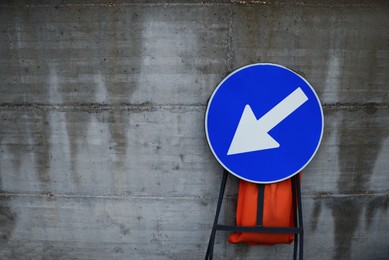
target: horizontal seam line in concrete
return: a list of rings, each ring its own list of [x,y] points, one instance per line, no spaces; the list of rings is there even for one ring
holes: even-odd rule
[[[93,198],[98,199],[123,200],[187,200],[202,200],[206,199],[215,200],[218,198],[216,197],[187,196],[157,196],[127,195],[129,196],[121,195],[86,195],[64,194],[42,193],[28,193],[4,192],[0,194],[0,198],[19,197],[38,197],[52,199],[60,198],[71,199],[89,199]],[[338,194],[302,194],[302,198],[333,198],[356,197],[389,197],[389,193],[372,193]],[[227,195],[223,198],[228,199],[236,199],[236,195]]]
[[[302,197],[305,198],[335,198],[354,197],[388,197],[389,199],[389,193],[375,193],[368,192],[364,193],[350,193],[338,194],[328,193],[320,194],[322,193],[316,194],[302,194]]]
[[[159,109],[169,109],[192,108],[202,108],[206,106],[202,104],[173,104],[159,105],[147,103],[137,104],[100,104],[96,103],[84,104],[54,104],[56,105],[32,103],[30,104],[0,104],[0,110],[7,110],[28,111],[32,109],[44,111],[54,111],[65,112],[72,111],[91,112],[114,111],[153,111]]]
[[[88,199],[93,198],[100,199],[123,200],[131,200],[136,199],[153,200],[176,199],[181,200],[202,200],[203,198],[199,196],[158,196],[126,195],[86,195],[64,194],[42,193],[26,193],[8,192],[0,193],[0,198],[17,197],[40,197],[52,199],[58,198],[81,199]]]
[[[170,104],[160,105],[148,103],[136,104],[100,104],[96,103],[82,104],[42,104],[38,103],[18,104],[10,104],[6,103],[4,104],[0,104],[0,111],[7,111],[11,110],[22,111],[29,111],[32,109],[44,111],[52,111],[65,112],[72,111],[91,112],[114,111],[153,111],[159,109],[172,109],[195,108],[203,108],[207,106],[206,104]],[[323,107],[324,111],[341,110],[357,110],[362,109],[366,110],[387,109],[389,108],[389,104],[373,103],[366,103],[362,104],[358,103],[334,103],[332,104],[324,104]]]
[[[293,6],[314,7],[378,7],[382,6],[383,7],[388,6],[388,4],[384,2],[374,3],[338,3],[335,1],[328,3],[312,3],[301,1],[275,1],[241,0],[231,0],[229,1],[222,1],[218,2],[212,1],[211,2],[205,1],[195,3],[175,2],[167,3],[163,2],[145,3],[137,2],[139,3],[113,3],[109,1],[105,3],[91,3],[79,4],[75,3],[63,4],[27,4],[29,3],[0,4],[0,7],[17,7],[40,8],[55,7],[76,8],[99,7],[105,7],[128,6],[208,6],[231,5],[240,5],[245,6],[258,5],[281,6],[288,6],[295,5]]]
[[[235,4],[232,2],[228,3],[228,2],[209,2],[187,3],[173,2],[169,3],[159,2],[153,3],[112,3],[106,2],[108,3],[100,3],[78,4],[15,4],[0,4],[0,7],[17,7],[40,8],[45,8],[49,7],[50,8],[54,7],[69,8],[95,7],[106,7],[127,6],[213,6],[226,5]]]
[[[387,109],[389,108],[389,104],[385,103],[382,103],[371,102],[367,103],[336,103],[324,104],[322,105],[324,110],[346,110],[350,109],[352,110],[359,109]]]
[[[337,1],[332,1],[325,3],[309,3],[309,1],[285,1],[253,0],[230,0],[231,5],[232,4],[237,4],[249,6],[252,5],[279,5],[289,6],[293,5],[297,6],[318,7],[369,7],[382,6],[386,6],[387,4],[382,2],[378,3],[337,3]]]

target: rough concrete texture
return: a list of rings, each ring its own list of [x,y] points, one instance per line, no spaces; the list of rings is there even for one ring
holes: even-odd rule
[[[389,5],[384,1],[102,1],[37,1],[0,3],[0,259],[203,259],[214,215],[222,170],[210,153],[205,139],[203,122],[207,100],[218,83],[231,71],[249,63],[270,62],[282,64],[301,74],[314,86],[324,106],[326,122],[322,145],[317,155],[304,172],[302,183],[306,259],[389,259],[389,253],[389,90]],[[255,247],[227,244],[227,233],[219,232],[215,244],[215,259],[291,259],[292,246]],[[236,204],[236,178],[230,178],[220,222],[233,223]]]

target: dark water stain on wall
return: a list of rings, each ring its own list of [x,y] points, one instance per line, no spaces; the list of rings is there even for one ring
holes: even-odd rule
[[[2,249],[7,248],[7,244],[11,237],[16,225],[17,215],[12,209],[12,204],[10,200],[10,197],[6,196],[2,196],[0,198],[0,251],[1,253]],[[2,175],[0,171],[0,194],[2,195],[3,191],[2,189],[3,185]],[[0,137],[0,146],[2,143],[1,138],[1,134]]]
[[[23,131],[29,139],[32,138],[32,143],[29,143],[32,152],[34,156],[35,164],[35,169],[37,173],[41,188],[46,191],[49,187],[50,178],[49,174],[50,160],[50,136],[49,111],[41,111],[33,109],[26,112],[26,116],[29,118],[28,123]],[[27,8],[21,9],[19,14],[21,23],[24,30],[20,32],[22,41],[24,42],[19,45],[29,44],[33,48],[29,48],[29,52],[25,52],[23,47],[18,51],[27,57],[25,57],[20,54],[18,59],[29,59],[34,66],[39,67],[39,64],[45,64],[46,68],[48,67],[47,62],[48,57],[46,43],[43,36],[45,33],[44,29],[39,24],[39,20],[35,13],[28,7]],[[49,100],[49,86],[45,84],[39,84],[39,89],[35,88],[33,93],[38,95],[34,100]],[[30,70],[22,70],[21,72],[27,78],[33,76]],[[23,88],[28,88],[29,84],[24,85],[22,82]],[[37,69],[34,73],[39,73]],[[28,83],[37,83],[35,82],[25,82]]]
[[[116,157],[118,158],[115,163],[119,170],[123,170],[128,142],[127,141],[127,124],[129,115],[125,112],[121,111],[113,111],[108,114],[109,129],[112,140],[110,143],[109,150],[115,153]]]
[[[336,197],[334,198],[327,198],[325,201],[326,206],[331,209],[334,220],[334,226],[335,230],[334,239],[334,243],[336,247],[333,259],[351,259],[351,248],[354,234],[358,227],[361,214],[363,210],[362,203],[358,198],[352,197]]]
[[[0,249],[6,247],[7,242],[8,242],[11,237],[14,230],[16,224],[16,220],[17,216],[15,212],[14,213],[9,205],[9,198],[0,198]]]
[[[342,123],[339,136],[341,144],[340,143],[339,160],[341,175],[337,181],[337,185],[340,193],[359,193],[367,191],[369,188],[369,182],[373,173],[373,168],[376,160],[381,149],[382,143],[387,134],[386,130],[378,125],[379,119],[373,114],[362,113],[363,119],[351,115],[353,118]]]
[[[349,194],[349,196],[344,198],[337,198],[327,205],[332,211],[335,223],[335,244],[336,246],[335,259],[349,259],[351,255],[352,237],[358,227],[361,217],[363,207],[368,203],[366,213],[367,215],[372,214],[377,211],[379,207],[374,200],[369,202],[354,197],[362,193],[370,192],[370,181],[373,174],[374,165],[381,150],[382,144],[384,140],[388,135],[387,128],[385,120],[382,120],[382,111],[372,108],[367,104],[362,111],[344,111],[343,119],[339,125],[339,161],[340,175],[337,181],[337,186],[340,194]],[[373,79],[367,76],[366,82],[373,82]],[[369,65],[373,66],[377,65],[372,61]],[[342,85],[346,88],[353,87],[348,85]],[[368,97],[374,94],[366,93]],[[370,217],[365,220],[369,223]],[[347,78],[342,82],[348,82]],[[382,210],[384,205],[381,205],[380,209]],[[346,55],[346,66],[348,61]],[[366,70],[371,70],[367,67]],[[368,91],[374,91],[373,89]]]
[[[351,256],[351,243],[353,235],[358,227],[361,216],[364,201],[354,198],[352,194],[357,194],[369,192],[370,180],[372,176],[374,166],[381,148],[382,143],[387,134],[384,127],[378,124],[379,118],[374,114],[370,114],[363,112],[355,113],[355,115],[346,112],[347,118],[340,124],[339,137],[340,141],[339,158],[339,164],[341,172],[337,182],[339,193],[350,194],[350,197],[340,198],[336,198],[327,205],[332,211],[335,223],[335,244],[336,246],[335,259],[349,259]],[[377,211],[376,203],[371,202],[371,206],[367,208],[369,213]]]
[[[286,2],[282,5],[274,4],[268,4],[236,5],[235,8],[236,13],[233,24],[233,34],[234,66],[241,66],[252,63],[265,62],[277,63],[290,68],[305,78],[314,86],[316,91],[320,96],[324,88],[322,79],[326,78],[326,70],[319,67],[324,67],[328,57],[328,52],[337,46],[332,46],[329,38],[334,37],[335,40],[337,35],[333,35],[336,27],[332,26],[333,22],[331,19],[333,15],[331,12],[336,9],[331,9],[320,6],[311,7],[305,6],[296,6],[295,4]],[[325,27],[321,26],[326,23]]]
[[[80,180],[82,175],[78,170],[77,160],[79,152],[79,146],[87,145],[87,130],[88,124],[92,118],[88,114],[84,113],[72,112],[66,112],[66,128],[67,132],[70,151],[70,161],[72,177],[75,184],[80,184]]]
[[[312,231],[316,231],[320,214],[322,209],[322,202],[320,198],[320,196],[314,198],[314,205],[313,207],[311,219],[311,223],[310,223]]]
[[[8,151],[12,154],[12,160],[13,170],[7,174],[11,175],[15,174],[17,176],[11,177],[17,179],[22,177],[22,166],[27,163],[30,158],[33,162],[33,165],[30,165],[29,172],[36,173],[41,187],[44,191],[48,188],[50,180],[49,172],[50,164],[50,128],[48,120],[48,111],[42,111],[32,108],[28,111],[20,111],[10,110],[4,113],[2,119],[7,122],[2,127],[2,140],[1,144],[2,148],[1,152],[4,153]]]
[[[334,259],[352,259],[352,253],[351,249],[353,245],[353,241],[358,237],[357,230],[359,230],[363,224],[360,218],[365,217],[365,230],[359,231],[362,233],[370,234],[374,236],[370,229],[375,216],[379,212],[386,214],[386,213],[389,208],[389,197],[385,195],[359,196],[346,196],[342,197],[322,196],[318,195],[315,199],[318,203],[323,204],[331,210],[334,221],[334,228],[335,232],[334,237],[335,251],[332,257]],[[382,243],[381,241],[377,241],[377,243]]]
[[[26,128],[25,132],[26,131],[32,131],[33,139],[33,144],[30,144],[32,150],[34,154],[35,162],[35,166],[38,176],[40,182],[41,188],[45,190],[49,189],[50,179],[49,171],[50,169],[50,140],[51,133],[49,120],[48,116],[49,112],[45,111],[33,113],[32,117],[34,121],[32,124],[33,128]]]
[[[0,123],[1,134],[0,135],[1,155],[3,160],[8,157],[8,153],[12,154],[11,162],[13,167],[13,171],[10,171],[18,177],[20,176],[23,157],[25,155],[28,153],[28,149],[22,149],[27,142],[27,138],[23,134],[25,130],[25,126],[22,119],[19,114],[13,115],[7,110],[1,112]],[[9,139],[11,138],[11,133],[21,133],[16,139],[21,143],[11,143]],[[0,178],[5,173],[0,172]],[[1,168],[4,172],[6,169],[2,167]]]
[[[89,17],[93,20],[92,10],[86,8],[76,9],[70,9],[54,8],[50,10],[52,15],[56,14],[61,15],[61,12],[66,12],[72,20],[65,20],[66,23],[56,23],[50,24],[51,29],[59,40],[55,47],[59,53],[73,45],[75,41],[82,47],[82,56],[77,56],[78,52],[71,51],[65,59],[55,61],[56,66],[59,79],[56,88],[58,98],[57,102],[64,104],[68,104],[74,107],[74,110],[64,112],[66,129],[67,141],[69,145],[70,159],[70,167],[72,179],[74,184],[79,185],[82,177],[82,172],[79,172],[79,168],[77,164],[81,145],[87,145],[87,137],[88,125],[91,119],[89,115],[85,113],[77,111],[78,100],[83,100],[80,102],[87,102],[94,93],[88,93],[88,85],[82,77],[88,77],[89,82],[91,79],[87,72],[95,70],[92,64],[86,63],[79,66],[78,61],[94,56],[96,44],[93,40],[94,30],[85,30],[81,29],[90,25],[82,25],[79,17]],[[83,46],[85,41],[88,42],[88,47]],[[68,84],[73,81],[76,84]]]
[[[40,182],[41,188],[45,190],[49,189],[50,179],[49,171],[50,171],[50,140],[51,133],[49,121],[48,116],[49,112],[45,111],[41,111],[43,112],[33,113],[33,120],[32,124],[33,128],[28,128],[33,131],[33,137],[34,142],[32,148],[34,153],[35,161],[35,166]]]
[[[348,10],[338,17],[342,21],[343,33],[341,39],[353,49],[362,50],[368,50],[359,55],[354,55],[352,49],[348,50],[344,47],[344,54],[343,72],[340,79],[341,83],[339,87],[340,100],[348,100],[348,98],[359,98],[361,103],[364,103],[364,110],[343,111],[344,115],[338,127],[339,139],[339,162],[340,174],[336,184],[340,194],[349,194],[345,197],[339,197],[327,202],[327,206],[331,208],[335,223],[335,259],[350,259],[353,237],[360,224],[360,219],[365,208],[366,227],[370,226],[373,215],[378,211],[387,211],[387,197],[362,198],[357,195],[376,191],[371,191],[370,182],[373,174],[374,166],[382,147],[382,143],[388,135],[387,124],[382,111],[373,106],[369,105],[370,101],[381,100],[386,93],[379,93],[380,85],[377,79],[383,65],[388,67],[388,63],[382,65],[382,61],[375,53],[383,48],[383,41],[388,34],[379,33],[367,27],[364,19],[353,20],[349,19],[350,14],[364,16],[373,10],[363,9]],[[380,8],[374,17],[368,17],[370,23],[377,23],[377,30],[383,30],[379,25],[382,17],[386,16]],[[357,94],[359,90],[363,91],[357,97],[350,95],[350,90]],[[360,33],[363,37],[357,36],[356,32]],[[364,37],[370,38],[365,42]]]
[[[365,223],[366,229],[370,229],[374,216],[379,212],[387,212],[389,208],[389,196],[381,195],[382,196],[373,197],[370,199],[366,205],[365,214]]]
[[[127,131],[130,113],[121,110],[121,105],[129,102],[132,95],[138,88],[139,73],[141,69],[142,37],[143,27],[139,8],[132,8],[130,17],[128,17],[126,12],[117,7],[108,9],[109,23],[105,19],[101,21],[101,30],[104,35],[102,35],[103,42],[101,43],[103,47],[101,54],[108,57],[107,61],[101,69],[102,73],[105,75],[103,84],[106,89],[108,101],[113,105],[113,110],[108,114],[109,128],[113,142],[111,147],[117,156],[116,165],[121,173],[125,162],[126,150],[128,145]],[[125,82],[114,78],[125,79]],[[123,43],[127,43],[129,47],[125,47]]]

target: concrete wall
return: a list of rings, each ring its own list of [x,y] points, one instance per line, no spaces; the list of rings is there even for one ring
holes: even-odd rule
[[[218,83],[233,70],[250,63],[261,62],[279,63],[300,73],[314,86],[324,106],[326,120],[324,138],[318,154],[304,172],[302,185],[305,228],[305,259],[389,259],[389,253],[389,87],[389,7],[385,1],[189,1],[43,1],[0,2],[0,259],[203,259],[215,210],[222,170],[210,152],[204,136],[204,114],[208,98]],[[227,233],[219,232],[215,246],[215,259],[291,259],[292,246],[256,247],[227,244]],[[236,199],[237,179],[231,177],[220,221],[233,224]]]

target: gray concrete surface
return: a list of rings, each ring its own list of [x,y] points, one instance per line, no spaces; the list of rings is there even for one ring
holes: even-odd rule
[[[322,145],[316,157],[304,172],[302,180],[306,259],[389,259],[389,90],[389,5],[384,1],[102,1],[38,1],[0,2],[0,259],[203,259],[215,210],[222,169],[211,155],[205,140],[203,120],[207,101],[214,88],[227,74],[243,65],[256,62],[270,62],[282,64],[301,74],[315,87],[324,106],[326,121]],[[215,259],[291,259],[292,246],[255,247],[227,244],[227,233],[219,232],[215,247]],[[237,180],[231,177],[220,220],[226,223],[234,223]]]

